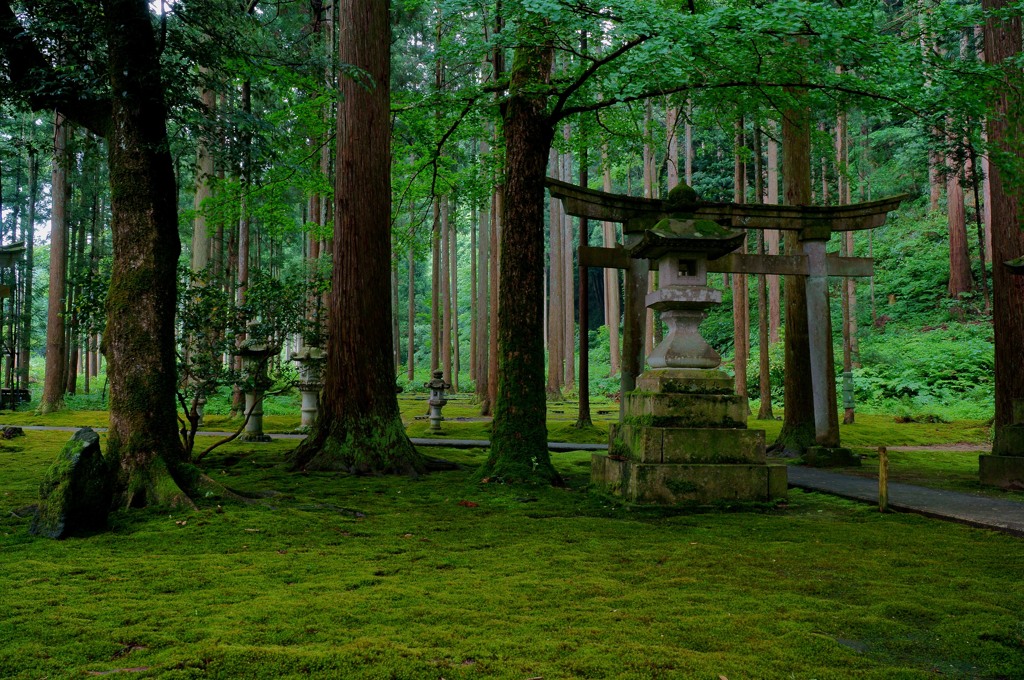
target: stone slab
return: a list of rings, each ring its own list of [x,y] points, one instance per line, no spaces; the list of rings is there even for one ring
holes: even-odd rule
[[[659,427],[712,427],[745,428],[749,409],[746,397],[730,395],[687,394],[675,393],[663,394],[639,391],[627,393],[625,407],[626,423]]]
[[[861,466],[861,459],[849,449],[844,447],[828,447],[814,446],[807,448],[803,456],[804,463],[808,466],[822,468],[833,467]]]
[[[592,461],[592,482],[634,503],[671,505],[702,504],[729,501],[764,502],[771,500],[773,491],[777,492],[781,489],[780,481],[787,474],[784,469],[780,472],[774,469],[783,466],[754,465],[650,464],[614,459],[602,454],[594,454]]]
[[[979,481],[983,485],[1015,490],[1024,490],[1024,456],[1007,456],[983,454],[979,456]]]
[[[734,394],[734,383],[733,378],[719,370],[676,368],[661,368],[659,369],[648,369],[637,378],[636,387],[638,391],[655,393],[716,394]]]
[[[715,428],[662,428],[662,458],[660,462],[666,463],[749,464],[765,464],[765,432],[761,430]]]
[[[717,428],[664,428],[627,424],[610,426],[610,452],[623,458],[646,463],[753,464],[766,462],[764,430]]]

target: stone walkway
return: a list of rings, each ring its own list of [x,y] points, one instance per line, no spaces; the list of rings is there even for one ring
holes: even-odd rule
[[[916,513],[935,518],[1003,532],[1024,537],[1024,503],[898,483],[889,483],[889,505],[891,510]],[[830,494],[849,499],[877,504],[878,486],[876,479],[847,475],[799,466],[787,466],[789,487]],[[417,446],[436,446],[456,448],[487,448],[491,443],[487,440],[412,438],[412,443]],[[593,444],[548,442],[549,451],[560,452],[581,450],[590,451],[607,450],[607,444]],[[78,427],[36,426],[20,426],[25,430],[75,432]],[[304,439],[304,434],[269,434],[273,439]],[[228,436],[228,432],[204,432],[199,436]],[[107,428],[93,428],[99,432],[105,432]]]
[[[944,490],[933,489],[907,484],[889,483],[889,508],[896,511],[912,512],[935,518],[963,523],[972,526],[1000,531],[1024,537],[1024,503]],[[850,499],[878,504],[878,483],[876,479],[859,477],[797,466],[788,466],[789,486],[807,490],[827,493]]]

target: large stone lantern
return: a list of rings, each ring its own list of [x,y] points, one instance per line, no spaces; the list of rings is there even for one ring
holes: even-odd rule
[[[708,309],[721,302],[721,292],[708,286],[708,263],[738,248],[744,237],[743,232],[685,212],[666,216],[648,228],[631,235],[627,245],[630,257],[657,261],[659,289],[647,295],[646,304],[668,324],[668,333],[648,357],[649,368],[637,378],[636,389],[625,396],[623,424],[611,427],[609,454],[595,454],[592,467],[592,481],[636,503],[709,503],[725,501],[765,501],[786,495],[786,467],[766,465],[764,431],[747,429],[748,398],[735,395],[732,378],[719,369],[721,357],[701,336],[698,328]]]

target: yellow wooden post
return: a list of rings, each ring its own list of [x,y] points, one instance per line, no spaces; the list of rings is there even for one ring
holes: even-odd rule
[[[878,447],[879,461],[879,470],[878,474],[879,492],[879,512],[886,512],[888,508],[888,461],[887,448],[883,446]]]

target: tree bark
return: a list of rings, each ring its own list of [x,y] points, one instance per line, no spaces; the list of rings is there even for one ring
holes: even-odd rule
[[[490,377],[488,362],[489,334],[489,320],[491,316],[489,301],[490,257],[490,207],[486,204],[479,212],[478,264],[476,298],[476,314],[477,336],[475,361],[476,365],[475,387],[476,395],[482,406],[488,401],[488,388]],[[481,140],[480,153],[481,159],[490,152],[489,145],[485,140]]]
[[[28,152],[29,180],[29,194],[27,212],[22,228],[26,248],[24,285],[25,293],[20,322],[21,338],[18,365],[21,385],[26,389],[29,384],[33,311],[33,298],[32,294],[34,259],[34,241],[35,233],[34,226],[36,215],[36,203],[38,199],[38,159],[34,148],[30,146]]]
[[[547,326],[548,365],[547,390],[548,397],[559,402],[562,398],[562,388],[564,384],[565,339],[565,324],[564,320],[565,306],[563,301],[564,285],[564,273],[562,249],[563,245],[561,221],[562,216],[559,210],[559,202],[551,198],[549,205],[548,307]],[[550,151],[549,171],[556,179],[560,179],[560,165],[557,151]]]
[[[563,286],[562,297],[564,307],[563,318],[564,327],[563,336],[563,385],[570,390],[575,386],[575,339],[576,335],[574,285],[573,236],[572,219],[565,211],[561,201],[556,201],[562,228],[562,282]],[[561,154],[562,167],[560,176],[566,181],[571,181],[572,173],[572,164],[571,153]],[[571,127],[566,123],[563,127],[563,139],[568,143],[571,137]]]
[[[407,325],[407,378],[410,382],[414,379],[415,363],[415,323],[416,319],[415,290],[415,281],[416,263],[415,252],[410,243],[408,254],[408,294]]]
[[[64,308],[67,272],[68,240],[68,205],[70,198],[68,175],[71,160],[68,148],[70,137],[70,124],[61,113],[56,113],[54,127],[54,150],[51,179],[51,229],[49,291],[47,312],[46,361],[43,392],[38,409],[43,414],[62,409],[64,405],[65,382],[64,377],[67,350]]]
[[[1019,450],[1011,450],[1004,428],[1014,424],[1013,410],[1014,401],[1024,398],[1024,363],[1020,359],[1024,352],[1024,276],[1013,275],[1004,263],[1024,256],[1024,236],[1020,224],[1020,208],[1024,193],[1021,186],[1010,182],[1011,177],[1021,175],[1008,171],[1007,164],[1018,162],[1024,151],[1024,123],[1021,118],[1022,102],[1019,88],[1020,70],[1006,63],[1021,51],[1022,31],[1020,16],[988,16],[985,32],[985,62],[1003,68],[1005,86],[998,88],[993,113],[988,122],[988,134],[993,149],[990,166],[990,178],[993,263],[993,321],[995,341],[995,440],[992,453],[1022,455]],[[983,0],[982,6],[986,11],[1005,10],[1011,3],[1006,0]]]
[[[438,253],[439,257],[439,289],[441,313],[439,338],[441,347],[441,365],[446,381],[451,382],[452,373],[451,324],[451,303],[449,266],[450,262],[449,251],[449,242],[450,236],[448,195],[439,197],[440,209],[440,236]]]
[[[967,242],[966,221],[963,187],[960,178],[958,169],[951,167],[947,182],[948,224],[949,244],[949,260],[950,272],[948,284],[948,296],[955,299],[974,289]]]
[[[381,312],[380,301],[388,297],[388,268],[391,260],[390,219],[391,194],[390,179],[390,29],[387,3],[370,0],[341,0],[339,60],[362,70],[361,78],[343,77],[339,83],[340,96],[337,124],[332,288],[329,309],[329,348],[320,416],[313,432],[294,453],[295,468],[347,470],[357,472],[408,473],[423,469],[423,460],[407,438],[399,413],[395,389],[390,318]]]
[[[732,291],[733,298],[734,352],[734,389],[738,396],[748,397],[747,382],[747,370],[749,351],[749,304],[747,275],[743,274],[733,274],[734,283]],[[746,191],[746,167],[741,157],[741,150],[744,145],[744,121],[741,115],[734,123],[734,203],[745,203]],[[746,237],[739,249],[740,254],[746,254]]]
[[[767,275],[769,318],[769,342],[776,345],[780,340],[781,314],[781,293],[779,275]],[[776,128],[772,127],[772,133],[769,137],[767,144],[767,171],[766,202],[771,205],[777,205],[779,201],[779,185],[778,142],[774,136]],[[765,231],[766,252],[770,255],[779,255],[780,235],[779,230],[771,229]]]
[[[204,203],[212,197],[212,187],[211,182],[215,173],[214,158],[210,148],[211,144],[205,135],[200,135],[197,153],[194,205],[195,215],[193,223],[191,268],[193,272],[200,272],[209,267],[212,243],[207,226],[207,220],[204,210]],[[204,88],[202,94],[202,103],[207,115],[211,117],[215,114],[216,104],[216,94],[211,90]]]
[[[775,444],[786,452],[798,455],[815,443],[814,407],[811,382],[810,349],[808,331],[806,295],[803,276],[790,275],[785,277],[784,287],[786,315],[784,405],[784,422]],[[783,135],[784,199],[786,205],[809,205],[811,192],[811,167],[810,112],[808,107],[799,105],[783,112]],[[786,231],[785,246],[787,255],[800,255],[804,250],[795,231]]]
[[[605,312],[605,321],[609,334],[609,343],[610,365],[609,376],[614,376],[620,373],[621,369],[620,331],[620,301],[619,278],[618,270],[607,268],[604,272]],[[607,153],[607,142],[602,147],[602,166],[603,190],[611,193],[612,187],[610,165]],[[616,228],[614,222],[602,222],[603,246],[610,248],[616,245]]]
[[[500,478],[506,482],[537,481],[560,484],[562,479],[551,464],[546,441],[546,405],[544,397],[544,353],[541,335],[543,308],[543,239],[544,177],[554,127],[545,112],[547,96],[537,92],[537,86],[549,83],[553,59],[553,44],[531,45],[527,41],[516,50],[509,86],[509,94],[502,111],[506,141],[504,218],[501,231],[502,266],[500,273],[501,290],[517,292],[506,297],[498,311],[498,384],[490,454],[480,473],[485,478]],[[519,29],[524,38],[535,27],[524,23]]]
[[[449,266],[450,282],[449,286],[450,296],[450,314],[451,326],[450,330],[451,342],[452,371],[450,380],[453,392],[460,392],[459,377],[461,369],[461,360],[458,315],[458,278],[457,255],[457,237],[456,220],[449,216]],[[451,208],[455,208],[454,204]]]
[[[146,0],[109,0],[104,3],[113,98],[111,136],[108,141],[113,243],[113,261],[104,337],[110,389],[110,422],[107,457],[118,466],[115,500],[124,506],[188,501],[180,489],[195,484],[195,477],[182,467],[184,452],[177,434],[176,409],[175,314],[177,283],[177,261],[181,248],[178,232],[175,181],[166,130],[166,117],[157,47]]]

